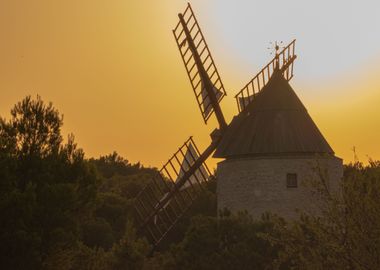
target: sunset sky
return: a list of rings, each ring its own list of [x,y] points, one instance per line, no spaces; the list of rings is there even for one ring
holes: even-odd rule
[[[64,115],[64,134],[74,133],[79,146],[83,148],[87,157],[96,157],[116,151],[132,162],[140,161],[147,166],[160,166],[191,134],[202,150],[210,142],[209,134],[216,126],[214,119],[205,127],[194,97],[171,31],[178,21],[177,14],[185,9],[187,1],[177,0],[69,0],[63,1],[41,0],[0,0],[0,115],[8,119],[11,106],[27,95],[39,95],[46,101],[51,101]],[[270,41],[281,40],[285,42],[297,39],[296,50],[298,57],[295,64],[295,75],[291,84],[325,137],[335,151],[346,163],[353,160],[353,146],[361,160],[380,159],[380,4],[377,0],[348,1],[334,0],[304,1],[300,0],[274,1],[234,0],[197,0],[191,2],[223,80],[228,95],[221,104],[228,122],[237,112],[234,96],[271,58],[267,48]]]

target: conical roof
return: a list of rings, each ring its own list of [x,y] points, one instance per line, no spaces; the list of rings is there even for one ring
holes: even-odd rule
[[[334,152],[325,139],[315,124],[302,103],[287,81],[279,71],[275,71],[271,78],[265,87],[256,95],[254,99],[243,112],[233,118],[224,134],[220,144],[214,153],[214,157],[221,158],[228,158],[250,156],[285,155],[328,154],[334,155]]]

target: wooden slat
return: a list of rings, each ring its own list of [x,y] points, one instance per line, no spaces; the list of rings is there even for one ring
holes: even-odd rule
[[[239,93],[235,95],[237,101],[239,112],[243,111],[247,106],[244,102],[242,107],[240,104],[239,99],[246,100],[250,103],[252,99],[247,97],[253,96],[259,92],[260,92],[262,88],[266,85],[273,73],[276,66],[277,61],[279,65],[278,69],[282,69],[283,67],[287,67],[283,71],[285,78],[289,81],[293,76],[293,62],[296,57],[295,52],[295,40],[294,40],[288,45],[275,57],[263,68],[258,72],[256,76],[241,89]],[[251,93],[249,86],[251,84],[254,86],[255,83],[257,84],[258,88],[256,93],[253,88]],[[291,70],[291,74],[289,76],[289,70]],[[268,75],[266,79],[265,73]],[[245,95],[247,91],[248,92],[246,97]]]
[[[219,73],[214,63],[214,60],[211,55],[203,34],[200,28],[197,20],[190,5],[188,5],[187,9],[182,15],[185,21],[186,26],[189,31],[191,38],[197,44],[194,44],[196,52],[200,57],[205,58],[202,61],[204,66],[204,64],[209,61],[211,62],[205,70],[209,78],[211,77],[208,72],[214,73],[214,69],[216,72],[213,76],[217,76],[221,84],[218,88],[222,94],[218,101],[220,102],[226,94],[223,83],[220,79]],[[181,48],[181,44],[186,37],[180,41],[177,34],[181,29],[181,34],[184,29],[180,22],[173,31],[178,47],[181,53],[182,58],[194,93],[197,97],[202,90],[200,87],[200,82],[194,82],[194,75],[190,75],[196,67],[195,63],[191,63],[191,58],[185,58],[184,54]],[[199,98],[197,101],[203,118],[206,124],[211,115],[214,113],[214,108],[212,107],[209,113],[201,106]],[[186,51],[187,53],[190,51]]]
[[[135,207],[138,219],[149,236],[154,246],[158,245],[160,241],[164,238],[173,227],[189,208],[202,189],[202,184],[208,181],[210,171],[204,163],[190,176],[192,180],[187,179],[183,184],[187,183],[189,187],[182,190],[176,184],[175,180],[181,174],[186,172],[196,162],[200,155],[199,151],[191,137],[174,153],[174,154],[165,164],[160,171],[166,175],[173,185],[167,185],[165,178],[160,173],[160,177],[155,179],[149,184],[143,190],[136,198]],[[164,203],[160,203],[161,199],[156,196],[159,194],[164,197],[165,195],[172,193],[171,197]],[[161,185],[165,187],[169,189],[166,193]],[[160,185],[159,178],[162,183]]]

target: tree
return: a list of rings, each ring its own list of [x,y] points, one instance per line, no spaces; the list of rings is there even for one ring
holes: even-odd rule
[[[331,194],[323,183],[327,180],[322,174],[319,184],[315,188],[322,200],[321,215],[315,216],[306,213],[302,214],[300,219],[288,224],[274,217],[274,230],[268,234],[268,239],[273,243],[280,246],[280,258],[277,262],[277,266],[285,261],[290,261],[295,267],[303,269],[380,269],[380,162],[370,161],[368,166],[358,163],[346,165],[342,186],[342,194]]]
[[[50,102],[47,106],[38,95],[36,100],[33,100],[29,95],[21,101],[17,103],[11,111],[11,119],[9,123],[10,128],[13,129],[12,134],[16,140],[16,152],[19,157],[35,156],[41,158],[54,154],[58,154],[62,142],[61,129],[63,122],[63,118]]]
[[[265,220],[261,221],[253,221],[251,217],[245,212],[234,215],[226,211],[218,217],[206,216],[195,216],[182,242],[174,246],[168,251],[164,253],[158,253],[150,260],[145,264],[145,269],[196,269],[200,270],[217,269],[267,269],[267,267],[277,255],[276,247],[271,246],[269,242],[261,238],[261,234],[271,230],[271,224]]]
[[[0,163],[1,185],[0,210],[1,214],[0,225],[0,265],[2,269],[41,269],[47,257],[56,250],[68,245],[74,244],[79,233],[78,229],[80,218],[89,214],[89,204],[94,201],[97,180],[94,168],[85,161],[83,151],[77,148],[72,135],[68,137],[68,142],[64,145],[61,133],[62,117],[50,102],[47,106],[38,96],[35,100],[29,96],[15,105],[11,112],[10,120],[1,119],[0,124]]]
[[[137,237],[135,229],[131,222],[127,223],[125,236],[122,238],[118,244],[114,245],[112,252],[113,253],[112,264],[112,269],[117,270],[138,270],[142,269],[149,252],[149,247],[147,242]]]

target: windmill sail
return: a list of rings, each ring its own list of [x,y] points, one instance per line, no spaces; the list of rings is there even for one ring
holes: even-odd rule
[[[176,180],[177,183],[182,177],[183,177],[184,173],[190,169],[190,168],[199,157],[199,156],[192,143],[191,142],[188,146],[186,153],[183,160],[179,174]],[[204,180],[209,178],[209,174],[207,168],[206,170],[205,164],[201,164],[196,170],[187,180],[181,187],[180,189],[184,189],[196,184],[200,181],[203,182]]]
[[[224,118],[219,106],[219,103],[226,94],[223,84],[209,49],[190,4],[189,4],[183,14],[179,14],[179,22],[173,31],[174,36],[176,41],[191,84],[193,91],[195,95],[203,118],[206,124],[212,114],[215,112],[221,126],[226,126]]]
[[[192,138],[189,138],[162,168],[156,176],[139,194],[136,199],[134,206],[139,224],[155,248],[160,243],[189,208],[202,189],[202,184],[208,181],[211,174],[204,162],[211,152],[204,153],[200,154]]]
[[[206,115],[211,115],[213,107],[212,108],[212,103],[209,97],[206,89],[203,82],[201,84],[201,91],[202,101],[203,111],[204,111]],[[212,88],[218,101],[219,100],[223,97],[223,93],[215,87],[213,86]]]
[[[251,81],[247,83],[235,97],[238,105],[239,112],[242,112],[252,101],[255,97],[267,83],[273,74],[276,69],[280,70],[286,80],[289,81],[293,78],[293,63],[297,56],[295,54],[295,40],[294,40],[288,45],[271,60]]]
[[[183,176],[185,172],[189,170],[190,168],[199,157],[198,153],[191,142],[190,142],[187,149],[182,163],[181,164],[179,174],[175,180],[175,184],[178,184],[180,180]],[[188,188],[195,186],[204,182],[209,178],[209,174],[204,164],[200,164],[202,165],[194,172],[194,174],[189,177],[178,189],[180,192]],[[158,214],[169,205],[171,201],[169,198],[170,192],[167,192],[154,207],[158,208],[160,204],[162,204],[161,209],[154,217],[154,223],[157,224],[158,220]]]

